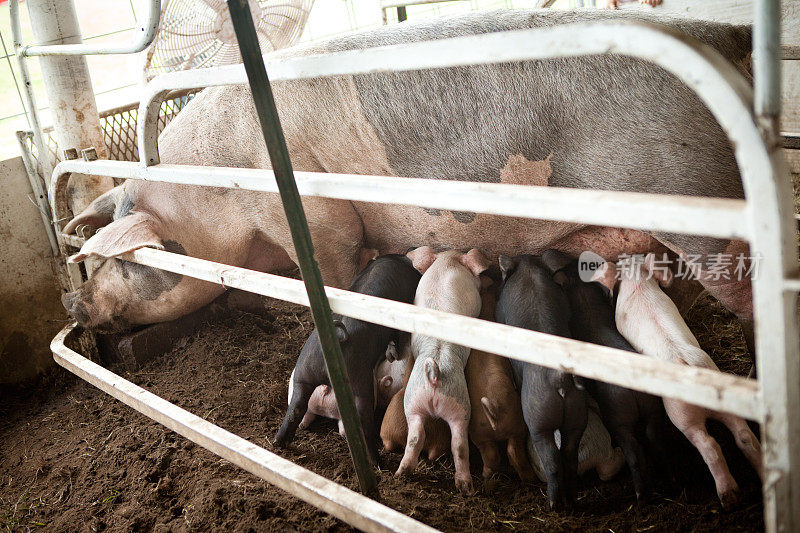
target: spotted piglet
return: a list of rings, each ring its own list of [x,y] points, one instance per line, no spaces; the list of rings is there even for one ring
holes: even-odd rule
[[[706,352],[702,350],[673,302],[660,288],[659,284],[666,287],[671,283],[672,273],[666,266],[656,265],[654,254],[647,254],[640,269],[635,265],[621,269],[615,315],[618,329],[634,347],[643,354],[671,362],[718,370],[716,365]],[[727,426],[734,435],[737,445],[763,479],[763,470],[760,443],[742,418],[666,397],[662,399],[668,416],[673,423],[698,450],[711,471],[721,503],[727,510],[738,502],[738,486],[730,472],[719,445],[707,431],[706,419],[715,419]],[[594,279],[600,280],[609,288],[615,288],[618,274],[614,263],[605,263],[594,273]]]
[[[587,426],[580,440],[578,456],[578,467],[577,472],[579,476],[595,469],[599,478],[604,481],[608,481],[616,475],[625,463],[625,458],[621,449],[612,445],[611,436],[591,404],[588,410]],[[528,438],[528,454],[536,476],[542,481],[546,481],[546,475],[532,439]],[[557,429],[554,433],[557,446],[561,447],[561,438],[560,433]]]
[[[392,361],[384,359],[378,363],[374,370],[374,384],[376,408],[386,408],[395,394],[402,388],[403,376],[407,362],[399,358]],[[309,399],[307,411],[299,425],[299,429],[306,429],[317,416],[321,416],[338,420],[339,433],[344,437],[345,433],[334,391],[329,385],[318,385]],[[289,381],[288,398],[290,404],[293,394],[294,370]]]
[[[579,442],[587,424],[587,396],[579,379],[565,372],[517,360],[511,360],[516,382],[520,390],[523,415],[546,476],[549,505],[552,509],[572,500],[578,469]],[[509,325],[569,338],[570,307],[566,296],[539,258],[529,255],[513,257],[500,256],[499,261],[504,281],[500,291],[496,308],[496,321]],[[561,448],[556,445],[554,433],[560,429]]]
[[[347,372],[353,392],[356,407],[364,432],[370,459],[374,464],[378,464],[378,433],[374,417],[375,403],[374,368],[381,359],[385,358],[390,342],[400,345],[403,334],[394,329],[356,319],[335,314],[334,320]],[[318,333],[315,329],[302,348],[293,372],[290,404],[282,424],[276,435],[275,444],[280,447],[286,447],[292,440],[296,431],[308,409],[309,401],[318,385],[330,385]],[[413,301],[420,275],[407,256],[400,255],[385,255],[369,262],[365,269],[356,276],[349,291],[406,303]]]
[[[451,431],[451,450],[454,458],[456,487],[463,493],[473,493],[473,486],[469,468],[468,428],[471,411],[464,370],[469,356],[469,348],[423,335],[412,334],[411,344],[415,362],[405,391],[404,406],[408,427],[408,435],[404,456],[395,475],[402,476],[414,471],[425,441],[424,421],[429,418],[441,418],[447,422]],[[408,253],[418,271],[424,272],[416,293],[415,304],[422,307],[472,317],[478,317],[481,307],[479,274],[489,267],[489,261],[475,248],[465,254],[454,250],[436,254],[430,247],[423,247]]]

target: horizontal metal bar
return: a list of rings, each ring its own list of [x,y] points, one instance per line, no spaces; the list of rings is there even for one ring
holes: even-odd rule
[[[401,513],[301,467],[197,416],[126,380],[80,355],[66,346],[65,341],[75,328],[74,324],[64,328],[51,342],[51,349],[58,364],[139,412],[225,459],[299,498],[361,530],[375,532],[435,532],[436,530]]]
[[[461,1],[466,1],[464,0],[381,0],[381,8],[386,9],[409,6],[423,5],[426,4],[441,3]]]
[[[784,290],[792,292],[800,292],[800,279],[794,278],[784,279]]]
[[[88,44],[29,45],[21,46],[16,50],[18,54],[25,57],[51,55],[101,55],[138,53],[148,47],[154,39],[160,22],[161,12],[161,0],[149,0],[147,4],[148,8],[143,23],[136,28],[141,32],[138,37],[130,43],[119,45],[100,44],[96,45]],[[10,0],[12,6],[16,6],[18,0]],[[12,19],[17,12],[12,10]]]
[[[652,195],[643,193],[486,183],[295,171],[295,178],[301,195],[474,212],[490,214],[647,230],[654,230],[716,237],[749,239],[745,200],[739,200],[670,195]],[[68,172],[143,180],[233,188],[265,192],[278,192],[272,170],[173,165],[159,165],[146,167],[130,162],[100,160],[91,162],[73,160],[59,163],[51,181],[51,202],[55,200],[59,180]]]
[[[566,371],[657,395],[683,399],[688,402],[720,411],[733,413],[758,421],[763,418],[759,385],[756,381],[712,370],[667,362],[619,350],[454,314],[442,312],[338,289],[326,286],[326,292],[333,312],[406,331],[418,333],[516,359]],[[143,248],[119,257],[126,260],[211,282],[307,306],[309,302],[302,281],[226,265],[158,250]]]

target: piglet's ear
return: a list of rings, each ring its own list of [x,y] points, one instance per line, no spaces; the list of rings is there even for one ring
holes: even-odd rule
[[[112,222],[118,195],[121,191],[121,186],[117,186],[108,191],[97,198],[92,202],[80,213],[73,218],[63,229],[63,233],[68,234],[74,234],[79,225],[87,225],[96,228],[100,228],[104,227]]]
[[[345,343],[349,338],[349,334],[345,326],[342,321],[338,319],[334,319],[333,322],[336,331],[337,337],[340,343]]]
[[[543,265],[553,274],[565,268],[575,260],[556,249],[548,249],[541,254],[540,258]]]
[[[498,260],[502,275],[502,280],[505,281],[513,272],[516,268],[517,264],[514,259],[504,255],[500,255]]]
[[[437,254],[434,251],[430,246],[423,246],[407,252],[406,256],[413,261],[412,262],[415,269],[424,274],[436,259]]]
[[[468,268],[476,277],[486,270],[491,266],[491,262],[477,249],[473,248],[468,253],[461,256],[459,260],[461,264]]]
[[[154,218],[144,213],[134,213],[113,222],[86,241],[78,253],[69,258],[69,262],[77,263],[90,256],[96,256],[106,258],[114,257],[145,247],[164,249],[163,244],[157,233],[157,224]]]
[[[656,257],[654,253],[648,253],[645,257],[644,262],[644,266],[659,283],[663,287],[669,287],[673,280],[673,274],[669,266],[666,254],[664,254],[662,264],[656,264]]]
[[[616,264],[611,262],[604,262],[593,274],[590,281],[598,282],[605,286],[612,294],[617,281],[617,271]]]

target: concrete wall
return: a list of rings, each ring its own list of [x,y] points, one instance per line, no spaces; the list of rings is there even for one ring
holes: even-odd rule
[[[60,294],[52,264],[52,253],[39,212],[28,196],[33,197],[21,157],[0,162],[0,383],[18,383],[32,378],[52,364],[48,343],[65,323],[67,315],[60,303]]]

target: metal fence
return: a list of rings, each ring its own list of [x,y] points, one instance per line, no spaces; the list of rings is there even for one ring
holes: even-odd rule
[[[645,59],[671,72],[697,93],[730,137],[742,175],[747,201],[646,195],[634,193],[486,184],[387,177],[295,172],[301,194],[352,200],[400,204],[585,223],[748,239],[753,254],[763,257],[760,274],[753,282],[759,381],[751,380],[702,369],[637,357],[629,353],[465,317],[330,289],[326,290],[333,312],[554,368],[566,368],[577,374],[747,417],[761,422],[765,467],[764,493],[766,526],[769,531],[788,530],[800,522],[800,441],[794,437],[800,428],[798,397],[798,343],[795,315],[797,255],[793,246],[795,228],[782,154],[772,138],[765,138],[756,122],[766,123],[768,113],[757,117],[753,110],[753,94],[738,72],[713,50],[696,48],[667,32],[645,24],[600,23],[498,33],[269,62],[267,66],[272,81],[383,71],[395,71],[613,53]],[[69,172],[271,192],[278,191],[271,170],[179,166],[160,168],[155,131],[156,113],[161,97],[174,88],[247,83],[241,66],[164,75],[148,85],[140,107],[139,138],[142,163],[68,161],[58,165],[51,183],[50,199],[58,216]],[[306,305],[309,299],[299,281],[150,249],[141,249],[124,256],[126,260]],[[57,361],[145,413],[152,412],[135,397],[110,388],[120,378],[94,372],[60,341],[53,344]],[[351,498],[330,512],[362,528],[367,518],[371,529],[404,529],[395,515],[381,519],[358,514],[359,500]],[[765,102],[770,98],[759,84],[773,73],[762,71],[761,81],[756,77],[756,110],[771,109]],[[157,419],[192,439],[191,433],[168,416]],[[224,457],[244,461],[242,453],[226,450]],[[761,53],[756,60],[776,61],[775,54]],[[199,442],[217,452],[220,443]],[[756,44],[766,27],[756,26]]]
[[[138,144],[136,134],[138,118],[139,103],[133,103],[100,112],[100,124],[103,132],[109,160],[122,161],[139,161]],[[170,94],[166,100],[160,105],[157,122],[157,130],[159,135],[166,126],[193,97],[201,89],[184,89]],[[43,182],[45,177],[39,159],[38,151],[34,142],[32,131],[22,131],[17,133],[25,138],[25,142],[21,148],[35,163],[38,176]],[[49,151],[49,156],[53,167],[63,159],[58,153],[58,146],[54,136],[52,127],[47,127],[43,132]]]
[[[777,54],[778,0],[759,1],[754,38],[755,96],[737,71],[712,49],[695,47],[671,33],[646,24],[596,23],[487,34],[269,62],[267,68],[273,81],[384,71],[397,71],[601,54],[621,54],[647,60],[671,72],[699,95],[730,138],[742,176],[747,201],[491,184],[389,177],[295,172],[300,193],[306,195],[625,227],[739,238],[749,241],[752,255],[761,255],[760,274],[753,282],[758,381],[636,356],[627,352],[329,288],[325,290],[333,312],[554,368],[566,368],[573,373],[747,417],[761,423],[765,470],[764,491],[765,524],[768,531],[792,531],[800,528],[800,406],[796,385],[800,380],[800,359],[795,311],[798,289],[795,225],[783,155],[771,128],[777,118]],[[71,349],[64,341],[77,333],[70,325],[51,344],[57,362],[139,411],[240,466],[361,529],[419,531],[426,527],[395,511],[322,478],[177,407],[98,366]],[[157,134],[162,101],[172,90],[247,83],[244,68],[240,66],[167,74],[152,81],[145,90],[136,118],[139,162],[67,160],[57,165],[50,182],[49,199],[55,221],[65,216],[66,179],[71,173],[277,192],[274,174],[268,170],[159,165]],[[310,302],[300,281],[151,249],[141,249],[122,256],[129,261],[306,305]],[[81,240],[62,234],[56,221],[56,236],[62,254]],[[131,128],[130,114],[118,122],[119,130]]]

